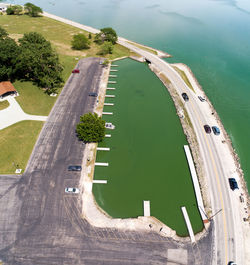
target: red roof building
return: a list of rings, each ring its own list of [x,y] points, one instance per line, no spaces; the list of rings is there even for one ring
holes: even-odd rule
[[[0,82],[0,97],[2,98],[9,95],[16,95],[17,93],[16,89],[14,87],[11,82],[7,81],[2,81],[4,82]]]

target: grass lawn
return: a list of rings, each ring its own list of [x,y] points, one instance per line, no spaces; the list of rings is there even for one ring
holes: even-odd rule
[[[9,106],[9,102],[6,100],[1,102],[0,103],[0,110],[2,110],[8,107]]]
[[[27,163],[31,153],[40,131],[43,125],[43,122],[35,121],[24,121],[13,125],[0,131],[0,174],[13,174],[16,168],[13,164],[17,165],[18,164],[20,168],[25,169]]]
[[[172,66],[180,75],[189,88],[193,90],[195,93],[194,89],[191,84],[184,71],[181,70],[177,67],[176,66]]]

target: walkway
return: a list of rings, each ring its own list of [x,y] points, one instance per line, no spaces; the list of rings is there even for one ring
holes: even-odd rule
[[[1,130],[10,126],[21,121],[28,120],[42,121],[46,121],[47,117],[47,116],[30,115],[25,113],[13,96],[9,96],[7,97],[5,98],[7,99],[10,105],[5,109],[0,111],[0,130]]]

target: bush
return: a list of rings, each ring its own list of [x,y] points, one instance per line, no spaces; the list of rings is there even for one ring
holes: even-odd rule
[[[87,143],[94,142],[100,142],[104,140],[105,134],[105,121],[95,113],[94,114],[90,113],[87,113],[80,117],[80,123],[77,124],[76,129],[77,134],[79,139],[82,140]]]
[[[75,34],[73,37],[73,39],[71,43],[72,44],[72,48],[76,50],[88,49],[89,47],[89,43],[90,43],[86,36],[83,34]]]
[[[98,55],[103,55],[112,54],[113,52],[113,47],[112,43],[108,42],[104,42],[104,43],[101,47],[100,52],[99,50]]]

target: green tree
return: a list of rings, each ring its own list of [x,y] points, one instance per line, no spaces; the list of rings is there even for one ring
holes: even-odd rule
[[[105,41],[101,47],[100,51],[98,53],[99,55],[103,55],[112,54],[113,50],[113,46],[111,42]]]
[[[92,39],[92,36],[90,32],[88,35],[88,39]]]
[[[73,39],[71,43],[73,49],[77,50],[88,49],[89,47],[89,41],[87,37],[83,34],[75,34],[73,37]]]
[[[11,5],[13,6],[9,6],[6,11],[7,15],[18,15],[22,14],[23,10],[23,7],[19,5]]]
[[[45,39],[41,34],[35,32],[32,32],[24,34],[23,38],[19,39],[19,44],[20,52],[17,58],[17,62],[16,66],[17,72],[16,74],[18,78],[21,78],[32,81],[41,87],[46,88],[46,92],[49,93],[54,92],[55,88],[60,87],[63,81],[62,76],[62,72],[63,68],[59,61],[58,56],[52,48],[50,42]]]
[[[19,53],[19,48],[15,41],[11,38],[7,37],[5,33],[2,33],[2,36],[5,36],[5,38],[0,38],[0,81],[14,80],[15,79],[16,69],[16,59]],[[1,29],[0,27],[0,31],[1,33]]]
[[[106,27],[108,28],[103,28],[100,30],[102,34],[103,38],[104,36],[104,41],[106,41],[110,42],[114,45],[116,42],[118,38],[117,35],[116,31],[110,27]]]
[[[76,129],[77,134],[79,139],[89,143],[90,142],[100,142],[104,140],[105,134],[105,121],[95,113],[93,114],[91,113],[87,113],[80,117],[80,123],[77,124]]]
[[[31,3],[26,3],[24,6],[25,10],[28,15],[32,17],[36,17],[40,16],[40,13],[43,13],[42,9],[39,7]]]
[[[1,26],[0,29],[0,39],[6,38],[8,35],[7,31],[3,28]]]

